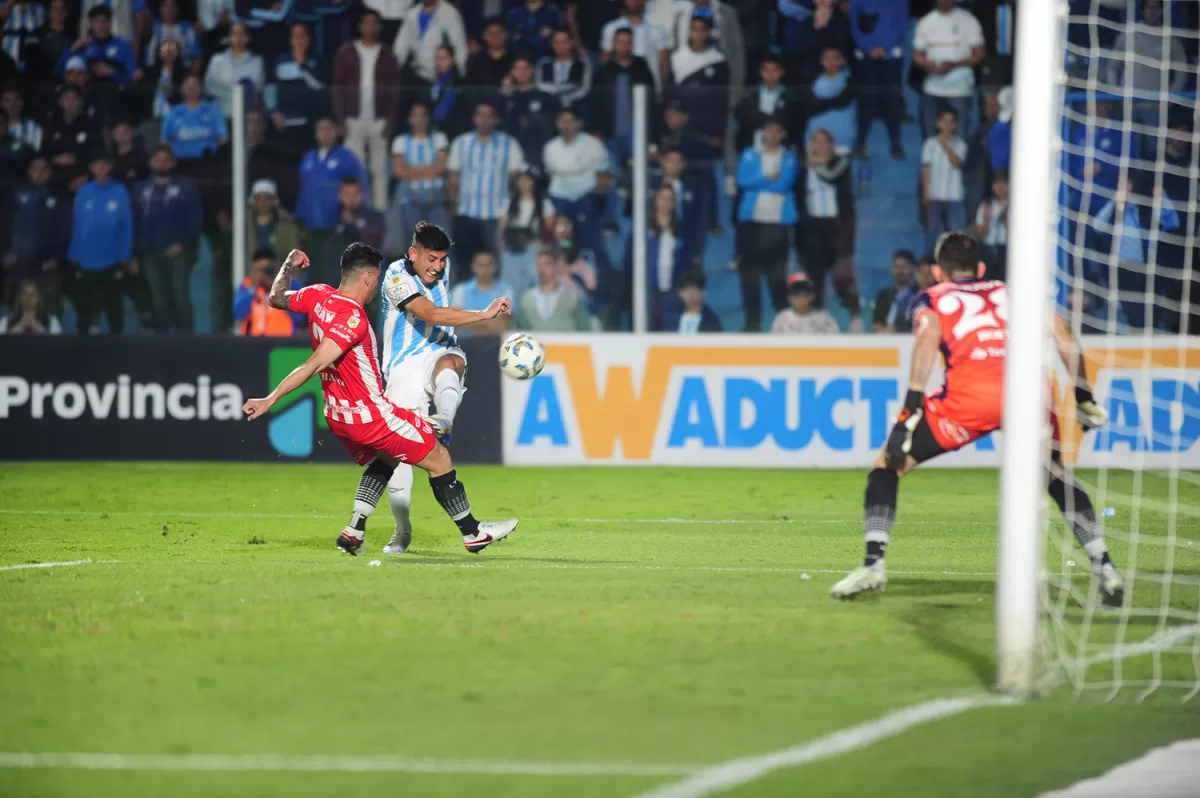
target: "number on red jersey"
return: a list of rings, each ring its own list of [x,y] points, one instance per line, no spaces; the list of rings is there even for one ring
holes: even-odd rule
[[[925,313],[934,313],[940,328],[947,365],[954,365],[968,361],[976,362],[987,361],[1002,362],[1007,336],[1007,286],[1000,281],[979,281],[966,283],[944,283],[934,286],[918,300],[914,315],[914,321]]]

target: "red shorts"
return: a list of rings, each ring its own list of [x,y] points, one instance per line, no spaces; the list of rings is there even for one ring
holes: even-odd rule
[[[1003,412],[1002,401],[990,400],[982,401],[977,398],[965,401],[959,396],[953,400],[948,397],[926,397],[924,405],[924,419],[937,443],[947,452],[956,450],[1000,428],[1002,424]],[[1052,443],[1055,451],[1060,447],[1060,428],[1056,412],[1051,408],[1048,413]]]
[[[954,451],[1000,428],[1003,414],[1002,397],[984,398],[948,394],[942,397],[926,397],[924,405],[924,416],[935,439],[945,451]]]
[[[379,453],[388,455],[403,463],[415,464],[423,460],[433,449],[437,442],[434,432],[428,423],[411,412],[393,406],[393,416],[387,420],[375,420],[365,423],[349,423],[327,418],[329,428],[343,443],[354,460],[360,465],[365,465]]]

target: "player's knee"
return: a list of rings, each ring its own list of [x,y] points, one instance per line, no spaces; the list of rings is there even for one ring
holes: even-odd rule
[[[434,369],[434,377],[437,378],[441,372],[448,370],[452,371],[461,376],[465,368],[465,361],[460,355],[454,354],[448,354],[441,357],[437,362]]]
[[[434,477],[443,475],[452,471],[454,467],[449,452],[441,443],[437,443],[427,456],[416,465],[428,472],[429,476]]]
[[[394,457],[379,452],[370,462],[367,466],[366,472],[375,476],[382,481],[386,483],[390,480],[394,472],[398,462]]]

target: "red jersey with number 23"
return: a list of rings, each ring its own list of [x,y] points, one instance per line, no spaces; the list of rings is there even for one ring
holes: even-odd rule
[[[1004,372],[1007,338],[1007,311],[1008,289],[1004,282],[987,280],[940,282],[918,297],[912,312],[913,330],[920,330],[919,321],[924,316],[937,323],[941,333],[941,349],[945,362],[945,375],[942,390],[925,400],[925,412],[934,437],[947,449],[955,449],[1000,427],[1003,411]]]

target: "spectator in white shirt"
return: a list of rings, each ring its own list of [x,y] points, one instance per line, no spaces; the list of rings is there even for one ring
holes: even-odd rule
[[[438,48],[448,41],[454,55],[459,74],[464,74],[469,50],[462,16],[456,8],[446,0],[422,0],[408,11],[394,45],[394,53],[402,70],[408,69],[420,79],[430,84],[436,81],[438,74],[435,62]]]
[[[975,219],[975,233],[982,246],[988,279],[1004,280],[1006,276],[1007,242],[1007,216],[1009,200],[1009,183],[1007,170],[999,169],[992,176],[992,196],[980,203]]]
[[[980,23],[969,11],[955,7],[957,0],[937,0],[935,9],[923,16],[916,27],[913,46],[913,63],[927,72],[922,89],[922,136],[932,136],[940,110],[947,107],[956,111],[965,137],[970,133],[970,117],[975,89],[974,67],[982,61],[985,55],[983,32]]]
[[[780,334],[828,335],[840,333],[837,323],[829,313],[822,309],[814,309],[814,283],[805,273],[794,273],[788,277],[788,307],[777,314],[771,326],[770,332]]]
[[[611,56],[613,48],[613,41],[616,31],[626,29],[632,32],[633,54],[645,59],[657,87],[662,87],[664,77],[670,74],[669,59],[672,35],[660,27],[646,15],[646,0],[625,0],[625,9],[621,17],[608,23],[602,30],[601,43],[601,61],[606,63]]]
[[[265,72],[262,58],[248,50],[250,38],[245,24],[238,22],[231,26],[229,34],[229,49],[214,56],[209,63],[205,76],[205,90],[213,99],[227,118],[232,116],[233,87],[240,83],[248,83],[252,91],[246,98],[247,106],[257,106],[257,97],[265,85]]]
[[[544,166],[550,178],[548,195],[558,214],[573,219],[575,233],[582,248],[591,250],[602,263],[606,263],[599,196],[609,188],[609,155],[605,146],[591,134],[581,132],[582,126],[578,111],[570,106],[559,111],[557,122],[559,134],[545,146],[543,154]]]
[[[944,109],[937,118],[937,135],[926,140],[923,146],[921,175],[922,183],[922,204],[926,212],[926,250],[935,251],[938,239],[944,232],[960,230],[965,227],[964,185],[962,168],[968,149],[964,140],[957,135],[958,116],[952,109]]]

